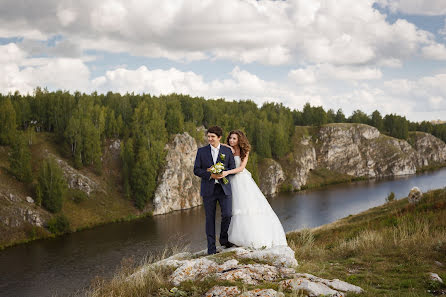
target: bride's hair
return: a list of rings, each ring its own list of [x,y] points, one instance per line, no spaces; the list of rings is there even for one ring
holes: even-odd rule
[[[238,130],[233,130],[231,131],[230,131],[227,137],[226,142],[229,146],[229,139],[232,134],[236,134],[238,137],[238,145],[240,148],[240,156],[242,161],[243,161],[247,154],[251,150],[251,146],[248,139],[244,133],[242,131]]]

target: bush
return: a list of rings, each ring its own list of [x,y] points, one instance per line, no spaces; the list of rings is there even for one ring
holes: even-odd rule
[[[65,215],[61,214],[54,217],[50,220],[48,221],[47,226],[48,229],[51,233],[56,234],[68,232],[70,229],[70,224],[68,219]]]
[[[88,198],[88,196],[85,192],[78,189],[73,189],[69,192],[71,192],[71,199],[77,204],[79,204],[84,201]]]
[[[394,192],[392,192],[387,196],[386,201],[387,202],[391,202],[395,200],[395,196]]]

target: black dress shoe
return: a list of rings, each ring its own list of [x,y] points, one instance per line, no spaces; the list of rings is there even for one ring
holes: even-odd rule
[[[223,245],[225,248],[230,248],[236,245],[232,244],[234,243],[229,242]]]

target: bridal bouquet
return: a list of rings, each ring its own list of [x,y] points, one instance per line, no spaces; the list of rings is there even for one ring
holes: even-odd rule
[[[224,164],[220,162],[217,163],[210,167],[210,172],[214,174],[221,174],[225,168],[224,169]],[[223,177],[223,183],[226,184],[229,182],[227,178],[225,177]]]

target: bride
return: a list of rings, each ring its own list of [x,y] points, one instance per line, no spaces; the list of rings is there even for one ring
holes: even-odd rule
[[[245,168],[247,164],[251,147],[247,138],[243,132],[239,130],[233,130],[228,135],[226,142],[233,149],[236,168],[231,170],[224,171],[221,175],[225,176],[233,174],[231,178],[232,200],[232,218],[230,224],[228,233],[230,242],[238,246],[257,248],[269,248],[275,246],[286,246],[287,244],[285,233],[281,224],[275,213],[251,176],[250,172]]]

